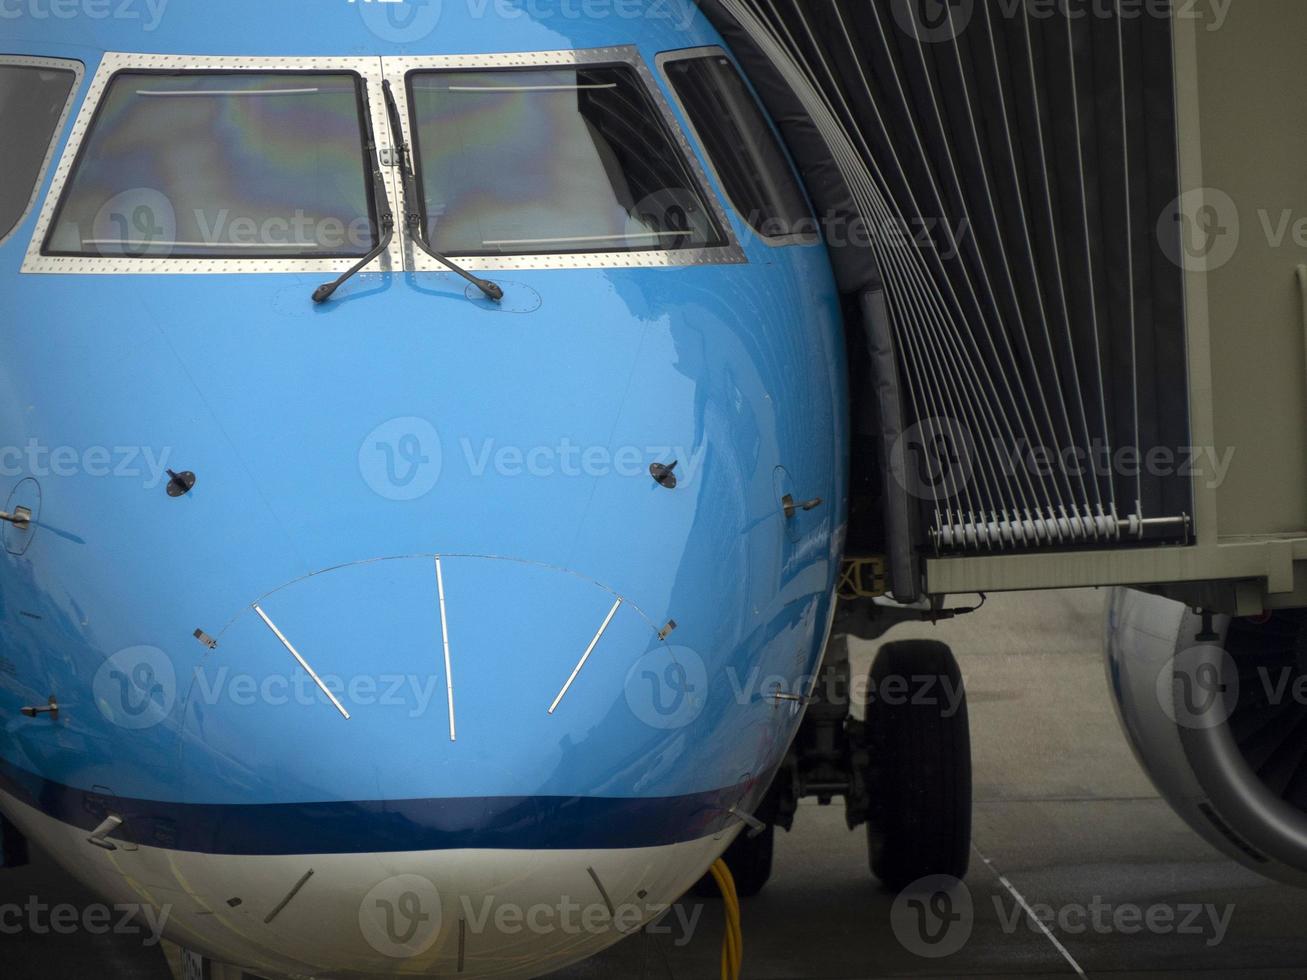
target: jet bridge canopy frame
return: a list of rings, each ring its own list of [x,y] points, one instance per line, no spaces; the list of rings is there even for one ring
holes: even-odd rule
[[[1201,235],[1215,213],[1217,231],[1243,220],[1243,242],[1231,259],[1221,242],[1205,242],[1209,255],[1181,255],[1184,353],[1176,361],[1174,382],[1188,409],[1188,443],[1229,464],[1191,473],[1182,483],[1191,494],[1185,539],[1159,544],[1031,550],[993,548],[988,554],[948,556],[933,546],[923,529],[894,516],[892,492],[882,498],[877,533],[862,535],[855,505],[849,539],[878,536],[889,553],[892,591],[901,599],[973,592],[1123,585],[1151,588],[1193,604],[1234,613],[1254,613],[1270,607],[1307,606],[1307,579],[1296,572],[1307,563],[1307,443],[1302,437],[1307,411],[1304,334],[1307,324],[1307,249],[1253,238],[1259,202],[1290,209],[1307,193],[1300,160],[1307,158],[1307,99],[1267,100],[1266,93],[1299,76],[1295,39],[1307,30],[1307,13],[1241,9],[1218,31],[1207,30],[1175,5],[1171,18],[1174,84],[1180,194],[1169,213],[1157,213],[1156,235],[1165,236],[1169,216],[1177,232]],[[818,95],[818,111],[780,65],[785,33],[750,22],[751,0],[708,0],[708,9],[778,123],[817,205],[828,215],[856,211],[858,206],[820,116],[835,116],[834,100]],[[851,307],[885,286],[879,262],[832,248],[832,260]],[[850,367],[868,402],[903,402],[891,381],[859,379],[856,355]],[[883,485],[891,482],[892,419],[880,471]],[[906,534],[913,545],[905,560],[895,560],[893,538]],[[1267,423],[1277,423],[1289,446],[1266,446],[1278,432]],[[850,316],[851,352],[863,328]],[[865,553],[851,546],[850,558]]]
[[[1182,218],[1190,233],[1210,233],[1204,254],[1186,265],[1185,278],[1190,411],[1193,446],[1208,447],[1225,459],[1229,471],[1193,475],[1194,543],[1188,546],[1071,554],[1020,554],[927,560],[925,574],[932,594],[1119,585],[1149,587],[1196,606],[1242,615],[1307,605],[1307,352],[1307,247],[1290,236],[1276,240],[1263,216],[1290,214],[1307,196],[1307,108],[1296,39],[1307,33],[1307,7],[1258,12],[1254,6],[1233,10],[1220,31],[1207,31],[1192,18],[1175,16],[1176,93],[1179,117]],[[1291,79],[1297,92],[1283,90]]]

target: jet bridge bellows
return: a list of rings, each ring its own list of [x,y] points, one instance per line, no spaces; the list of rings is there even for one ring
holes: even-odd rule
[[[923,502],[930,544],[945,552],[1185,538],[1192,506],[1186,481],[1133,464],[1160,446],[1177,453],[1188,442],[1182,271],[1178,263],[1179,226],[1157,230],[1157,218],[1179,194],[1169,19],[1012,15],[1000,4],[946,4],[932,23],[917,2],[876,3],[725,0],[728,8],[793,85],[820,102],[812,113],[854,201],[881,276],[902,412],[900,489]]]
[[[888,555],[892,591],[898,596],[991,589],[1120,584],[1226,583],[1220,599],[1208,588],[1203,599],[1231,607],[1258,602],[1237,580],[1259,580],[1261,596],[1298,593],[1294,570],[1307,529],[1307,501],[1300,489],[1307,461],[1295,446],[1271,453],[1258,436],[1259,417],[1284,415],[1302,435],[1303,298],[1295,278],[1307,255],[1285,235],[1264,244],[1248,234],[1256,203],[1292,205],[1304,188],[1291,169],[1303,88],[1291,41],[1307,24],[1298,4],[1218,11],[1193,5],[985,0],[855,2],[851,0],[708,0],[708,7],[782,131],[820,215],[849,312],[855,427],[851,552],[860,539]],[[1237,64],[1239,99],[1199,68]],[[876,505],[859,508],[858,466],[875,471]],[[1217,190],[1202,181],[1212,162],[1222,165]],[[1275,499],[1259,511],[1253,487]]]

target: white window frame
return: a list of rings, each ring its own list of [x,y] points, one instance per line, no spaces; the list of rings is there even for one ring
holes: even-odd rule
[[[355,258],[190,258],[110,256],[52,256],[41,252],[77,156],[111,79],[120,71],[139,70],[155,71],[356,72],[367,86],[373,126],[380,146],[387,144],[389,134],[382,88],[382,61],[376,57],[224,57],[106,52],[95,74],[61,158],[22,267],[23,273],[40,274],[116,275],[129,274],[224,274],[289,272],[342,273],[359,260]],[[398,271],[403,267],[399,228],[388,250],[361,271],[368,272]],[[377,201],[378,213],[398,205],[393,170],[383,167],[390,202]]]
[[[384,59],[385,70],[400,111],[401,122],[409,148],[415,146],[407,97],[408,74],[416,71],[450,69],[481,70],[501,68],[564,68],[589,64],[625,64],[636,71],[667,126],[697,187],[698,193],[709,208],[725,240],[725,245],[701,248],[556,254],[449,256],[451,260],[468,270],[485,271],[532,269],[625,268],[742,264],[747,262],[722,203],[655,78],[635,46],[617,46],[591,49],[500,54],[393,57]],[[444,271],[438,262],[406,242],[408,268],[420,271]]]
[[[635,69],[664,119],[727,243],[711,248],[497,256],[448,256],[469,271],[538,269],[624,268],[746,264],[748,260],[715,188],[653,73],[633,45],[590,49],[489,54],[398,57],[225,57],[107,52],[94,75],[48,191],[21,270],[28,274],[173,275],[310,272],[339,274],[350,268],[358,259],[273,258],[208,258],[56,256],[41,252],[80,149],[113,75],[125,70],[206,71],[347,71],[359,74],[366,84],[391,208],[396,217],[396,233],[389,249],[362,272],[448,272],[444,266],[413,246],[404,229],[402,192],[382,84],[383,79],[390,79],[409,146],[413,146],[407,99],[407,74],[426,69],[489,69],[509,67],[566,67],[585,64],[625,64]]]

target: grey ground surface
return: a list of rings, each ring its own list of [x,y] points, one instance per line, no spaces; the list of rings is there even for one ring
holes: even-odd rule
[[[969,694],[975,761],[975,851],[967,883],[973,911],[969,936],[951,930],[941,945],[961,947],[948,958],[922,958],[898,939],[908,919],[890,913],[895,899],[869,877],[863,833],[846,830],[842,807],[802,806],[793,832],[778,838],[775,876],[762,896],[744,901],[745,977],[757,980],[804,978],[1074,976],[1150,977],[1307,977],[1307,893],[1273,885],[1227,861],[1189,830],[1160,800],[1124,742],[1107,697],[1100,650],[1102,592],[995,596],[980,614],[948,624],[899,629],[890,638],[918,635],[949,641],[959,655]],[[0,980],[54,977],[168,978],[163,956],[128,937],[46,936],[0,934]],[[638,935],[588,963],[553,976],[553,980],[601,978],[711,978],[719,973],[720,903],[687,898],[686,917],[703,907],[689,939],[675,924],[658,935]],[[0,907],[35,896],[47,903],[90,901],[78,887],[39,854],[32,868],[0,874]],[[1061,915],[1040,932],[1017,903],[1017,894],[1032,910]],[[861,643],[854,651],[854,671],[864,672],[876,647]],[[1136,928],[1128,915],[1149,915],[1156,928]]]

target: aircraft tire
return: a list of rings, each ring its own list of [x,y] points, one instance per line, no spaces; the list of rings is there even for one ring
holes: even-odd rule
[[[871,797],[867,831],[871,872],[887,887],[897,890],[932,874],[964,878],[970,859],[972,807],[971,751],[965,692],[956,660],[947,644],[929,640],[905,640],[882,645],[871,668],[866,730],[870,754],[867,780]]]

